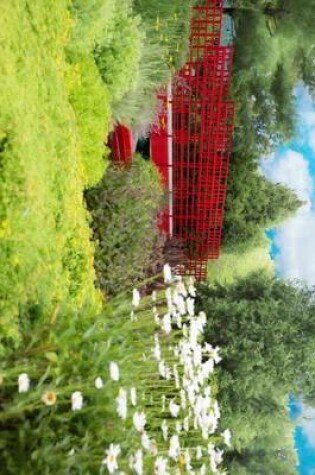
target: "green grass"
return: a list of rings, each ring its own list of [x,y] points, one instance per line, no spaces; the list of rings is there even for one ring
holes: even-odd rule
[[[18,318],[28,306],[43,305],[46,316],[50,316],[59,305],[78,309],[86,300],[99,301],[99,296],[94,287],[93,247],[90,241],[89,217],[82,200],[82,191],[87,179],[87,172],[82,155],[82,143],[74,110],[69,100],[65,76],[70,72],[65,57],[65,49],[73,24],[67,9],[68,0],[30,2],[19,0],[13,0],[2,5],[0,20],[0,82],[0,128],[3,146],[0,155],[0,267],[1,282],[0,291],[1,335],[11,340],[19,341]]]
[[[265,244],[242,252],[236,251],[235,252],[223,250],[220,257],[217,261],[209,261],[208,266],[208,282],[212,283],[216,281],[224,285],[233,283],[237,280],[245,277],[256,271],[265,271],[269,273],[274,273],[274,265],[269,254],[269,241]]]

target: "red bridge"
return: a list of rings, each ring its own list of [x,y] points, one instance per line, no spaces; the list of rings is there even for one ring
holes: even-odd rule
[[[208,260],[218,258],[221,245],[223,218],[234,121],[234,104],[229,97],[232,71],[233,47],[224,42],[224,29],[223,0],[206,0],[203,6],[194,7],[191,26],[189,61],[173,78],[168,91],[161,91],[158,97],[159,106],[158,121],[159,125],[151,128],[151,150],[152,158],[160,171],[165,185],[169,192],[169,206],[164,212],[162,218],[163,227],[171,239],[180,243],[183,249],[181,263],[175,268],[178,274],[193,274],[198,280],[206,278]]]

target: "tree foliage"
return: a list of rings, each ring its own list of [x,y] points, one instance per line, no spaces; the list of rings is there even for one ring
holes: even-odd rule
[[[225,13],[233,17],[236,32],[233,80],[233,93],[237,108],[236,124],[229,179],[224,230],[224,244],[231,245],[247,242],[255,243],[266,227],[275,224],[293,214],[301,204],[291,192],[282,186],[269,184],[257,172],[259,160],[271,154],[280,143],[286,143],[294,134],[296,118],[295,96],[294,92],[296,85],[303,81],[312,93],[315,89],[315,70],[314,66],[315,54],[315,35],[311,19],[315,12],[315,0],[302,0],[301,2],[276,0],[236,0],[225,8]]]
[[[297,288],[276,278],[261,274],[254,274],[227,287],[216,284],[209,286],[201,285],[199,291],[199,305],[207,311],[209,321],[205,339],[219,346],[223,357],[220,381],[223,421],[223,425],[230,428],[234,435],[234,445],[230,455],[230,463],[233,467],[232,474],[296,473],[286,468],[286,464],[294,466],[292,434],[293,423],[289,421],[287,410],[287,398],[289,393],[314,395],[315,364],[314,359],[315,305],[313,291],[303,288]]]

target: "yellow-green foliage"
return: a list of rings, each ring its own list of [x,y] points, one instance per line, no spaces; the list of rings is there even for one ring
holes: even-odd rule
[[[135,89],[138,82],[139,72],[139,65],[141,58],[141,52],[145,37],[140,24],[140,17],[133,15],[127,1],[119,3],[119,8],[116,9],[115,14],[106,34],[96,46],[94,52],[95,60],[103,80],[110,92],[112,101],[120,100],[126,92]]]
[[[74,109],[79,134],[78,138],[80,145],[83,167],[84,185],[88,187],[94,186],[102,177],[104,173],[106,164],[105,159],[108,154],[104,146],[104,142],[108,134],[108,126],[110,118],[109,94],[101,79],[93,58],[87,55],[74,65],[69,65],[67,76],[67,85],[69,93],[69,100]]]
[[[241,252],[231,252],[223,251],[218,261],[209,261],[208,268],[208,281],[213,282],[218,281],[223,285],[232,283],[240,278],[244,278],[252,273],[256,271],[266,271],[270,274],[274,272],[274,266],[269,254],[269,241],[266,241],[266,244]]]
[[[111,26],[116,9],[119,3],[123,5],[130,0],[73,0],[69,8],[74,19],[74,23],[69,44],[67,47],[68,53],[74,60],[93,52],[95,45],[101,42],[104,38],[108,37],[108,30]]]
[[[0,22],[0,82],[0,127],[2,139],[2,151],[0,155],[0,304],[2,335],[18,341],[18,315],[22,313],[24,307],[32,304],[43,305],[45,315],[50,316],[59,305],[78,309],[88,299],[98,302],[100,298],[94,287],[93,248],[90,242],[90,230],[88,224],[88,215],[83,204],[82,195],[83,186],[87,182],[86,167],[82,166],[81,154],[80,119],[78,129],[75,114],[69,102],[64,77],[66,66],[64,50],[73,24],[67,9],[69,1],[65,0],[50,0],[31,2],[20,0],[12,0],[2,3]]]

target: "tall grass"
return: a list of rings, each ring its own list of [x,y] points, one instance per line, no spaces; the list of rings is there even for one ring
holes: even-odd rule
[[[148,36],[152,42],[159,44],[167,63],[176,69],[181,66],[187,58],[189,41],[190,21],[192,13],[192,7],[198,2],[195,0],[190,0],[183,2],[180,0],[167,1],[169,0],[134,0],[134,7],[135,11],[142,16]]]
[[[137,129],[145,128],[147,124],[152,122],[155,114],[155,104],[154,99],[156,91],[160,86],[168,82],[171,74],[183,64],[187,58],[188,51],[191,11],[192,1],[183,2],[177,1],[169,2],[165,0],[154,1],[150,0],[134,0],[133,5],[134,22],[138,21],[138,27],[141,31],[141,40],[138,46],[138,57],[136,73],[129,62],[135,55],[128,54],[128,62],[125,58],[126,78],[133,82],[123,96],[113,101],[112,106],[114,116],[120,121],[128,124]],[[122,40],[119,31],[124,29],[120,27],[115,29],[114,37],[117,47]],[[133,47],[135,51],[135,41],[129,41]]]

